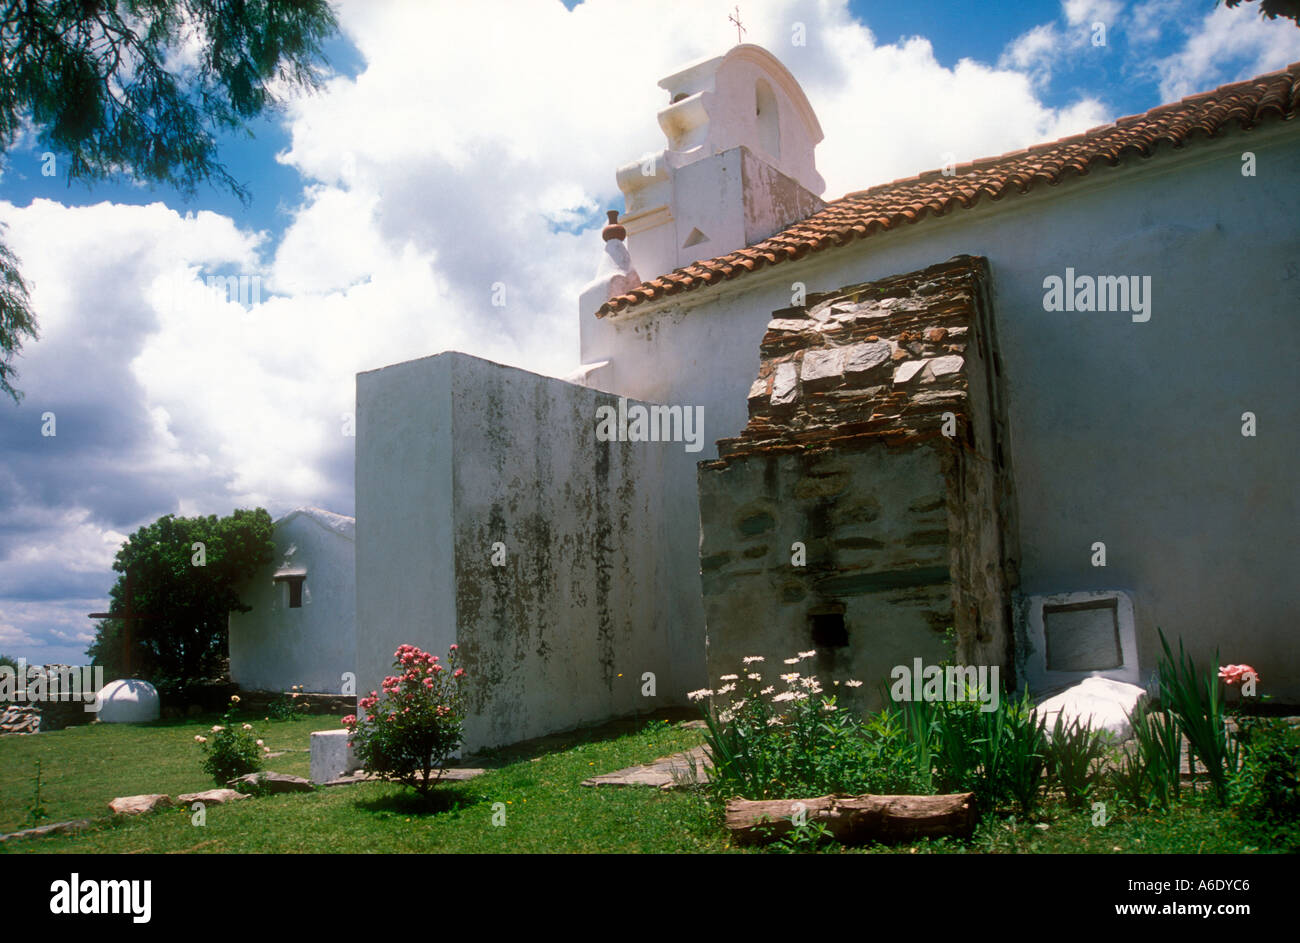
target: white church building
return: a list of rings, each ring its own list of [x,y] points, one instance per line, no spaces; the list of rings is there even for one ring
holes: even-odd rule
[[[955,627],[959,662],[1001,667],[1003,680],[1045,692],[1093,675],[1142,683],[1159,657],[1158,628],[1202,661],[1246,662],[1259,669],[1263,693],[1300,702],[1300,580],[1300,496],[1293,464],[1300,451],[1300,398],[1293,395],[1300,331],[1300,63],[1060,140],[825,200],[813,153],[823,133],[795,78],[765,49],[743,45],[663,79],[665,149],[616,171],[627,210],[606,228],[596,279],[580,294],[581,365],[568,380],[543,377],[452,351],[357,376],[355,587],[358,690],[376,689],[400,643],[440,652],[457,642],[473,684],[467,747],[491,746],[673,703],[754,653],[774,660],[816,647],[818,677],[883,682],[892,666],[943,658],[944,630]]]

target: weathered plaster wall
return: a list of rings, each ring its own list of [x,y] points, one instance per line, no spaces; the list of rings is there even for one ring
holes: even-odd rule
[[[859,452],[752,456],[718,468],[700,468],[702,582],[708,631],[709,678],[740,671],[742,657],[761,654],[766,660],[765,680],[774,680],[783,660],[807,648],[818,648],[814,674],[823,681],[864,680],[855,700],[874,705],[877,699],[876,683],[887,678],[890,668],[919,656],[934,664],[944,657],[944,630],[953,623],[946,500],[941,451],[924,445],[896,453],[880,442]],[[834,602],[843,604],[848,647],[831,649],[813,645],[809,613]],[[792,566],[792,543],[802,541],[807,549],[807,567]]]
[[[405,641],[441,653],[457,641],[468,674],[471,712],[465,735],[468,750],[497,745],[680,701],[687,684],[703,676],[703,640],[679,619],[683,603],[671,594],[670,574],[683,568],[664,551],[697,532],[693,504],[684,516],[665,506],[665,476],[691,467],[682,443],[601,442],[595,437],[597,406],[618,404],[615,397],[454,352],[361,375],[358,381],[358,585],[364,588],[378,574],[397,573],[416,583],[409,560],[429,561],[423,585],[363,594],[358,602],[359,648],[372,657],[361,689],[372,690],[387,669],[373,658]],[[654,672],[658,697],[642,697],[643,673]],[[491,562],[498,543],[504,545],[504,565]],[[384,453],[406,442],[404,454]]]
[[[340,693],[343,673],[356,671],[354,540],[318,523],[309,512],[294,512],[276,523],[273,539],[277,552],[271,565],[241,589],[240,596],[253,610],[229,615],[229,650],[231,679],[246,690],[288,691],[293,685],[302,685],[309,692]],[[302,607],[289,609],[287,584],[273,581],[273,573],[280,567],[306,568],[307,573],[302,585]]]
[[[453,481],[451,355],[445,354],[358,374],[356,416],[356,600],[358,695],[379,689],[382,679],[390,673],[393,654],[400,644],[410,643],[442,656],[456,638],[452,485]]]
[[[1158,156],[1117,169],[1094,168],[1088,177],[907,227],[678,297],[667,307],[583,323],[583,362],[612,359],[610,389],[658,401],[690,400],[704,404],[711,440],[737,434],[746,424],[745,397],[758,368],[758,346],[771,311],[790,305],[791,282],[802,281],[811,292],[913,270],[960,253],[984,254],[990,262],[1019,512],[1023,591],[1029,594],[1122,588],[1133,593],[1142,665],[1149,671],[1159,654],[1156,626],[1185,639],[1198,657],[1249,662],[1266,677],[1268,693],[1300,701],[1300,638],[1291,625],[1300,603],[1300,587],[1291,571],[1300,554],[1300,491],[1290,470],[1300,449],[1300,399],[1281,393],[1300,358],[1300,134],[1291,124],[1231,133],[1176,154],[1162,144]],[[1136,324],[1127,313],[1044,312],[1043,279],[1070,266],[1081,274],[1151,274],[1155,301],[1150,321]],[[1107,543],[1107,567],[1090,565],[1092,542]],[[1240,435],[1245,410],[1258,416],[1258,437]],[[1241,176],[1244,150],[1256,154],[1258,176]]]

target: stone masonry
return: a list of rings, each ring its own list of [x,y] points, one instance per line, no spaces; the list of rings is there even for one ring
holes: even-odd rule
[[[927,269],[808,298],[806,306],[776,311],[761,344],[759,375],[749,394],[750,422],[737,438],[719,441],[719,460],[700,463],[701,572],[706,610],[709,678],[737,670],[743,655],[763,655],[770,667],[800,650],[818,650],[814,670],[824,682],[854,678],[865,682],[859,696],[873,706],[891,668],[920,657],[929,665],[945,657],[944,632],[955,628],[959,662],[1000,666],[1007,685],[1012,683],[1010,592],[1017,580],[1014,512],[1003,406],[985,259],[961,256]]]

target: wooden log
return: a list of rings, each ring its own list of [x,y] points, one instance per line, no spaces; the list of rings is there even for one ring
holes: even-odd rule
[[[802,804],[808,823],[818,822],[825,826],[837,840],[846,845],[863,844],[870,841],[890,842],[909,841],[928,836],[971,837],[978,819],[972,793],[939,795],[829,795],[804,799],[770,800],[730,800],[726,807],[726,826],[738,844],[763,844],[781,839],[796,829],[793,820]]]

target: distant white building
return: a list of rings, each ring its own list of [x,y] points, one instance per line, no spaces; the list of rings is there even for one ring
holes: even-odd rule
[[[298,684],[307,692],[341,693],[344,673],[354,672],[356,659],[354,545],[355,519],[310,506],[295,510],[275,522],[274,542],[276,549],[272,563],[240,589],[240,598],[253,609],[245,613],[231,613],[229,621],[230,676],[244,690],[285,691]]]

